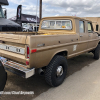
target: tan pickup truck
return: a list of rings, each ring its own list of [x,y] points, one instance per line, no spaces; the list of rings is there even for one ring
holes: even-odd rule
[[[42,19],[40,25],[38,33],[28,33],[20,32],[10,33],[12,32],[6,33],[0,33],[0,54],[1,58],[0,58],[6,70],[8,70],[25,78],[28,78],[34,75],[37,69],[38,70],[41,72],[44,72],[46,82],[50,85],[55,87],[60,85],[64,80],[66,76],[67,70],[67,59],[74,57],[86,52],[92,52],[94,55],[94,59],[99,59],[99,44],[100,39],[97,33],[95,33],[93,29],[92,22],[88,20],[82,18],[70,16],[64,16],[60,17],[47,17]]]

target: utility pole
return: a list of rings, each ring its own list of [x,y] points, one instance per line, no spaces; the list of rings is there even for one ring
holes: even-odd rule
[[[42,0],[40,0],[40,10],[39,15],[41,21],[42,18]]]

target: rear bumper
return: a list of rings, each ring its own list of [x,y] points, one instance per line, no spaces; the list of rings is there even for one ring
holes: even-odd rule
[[[35,68],[31,69],[27,69],[26,66],[12,61],[8,61],[4,62],[1,60],[1,62],[2,62],[5,69],[11,72],[20,76],[24,78],[28,78],[34,75],[35,73]]]

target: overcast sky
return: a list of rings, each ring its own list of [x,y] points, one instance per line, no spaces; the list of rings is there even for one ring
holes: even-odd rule
[[[100,17],[100,0],[43,0],[43,7],[42,11],[43,11],[42,17],[55,16],[75,16],[75,15],[80,17],[84,17],[89,16],[87,17],[91,16],[89,17],[93,16]],[[22,8],[22,13],[26,14],[35,15],[36,15],[36,9],[37,1],[38,1],[38,17],[39,15],[39,0],[12,0],[8,0],[9,2],[9,6],[4,6],[4,8],[7,8],[8,18],[10,18],[14,16],[16,16],[17,7],[20,3],[23,7]]]

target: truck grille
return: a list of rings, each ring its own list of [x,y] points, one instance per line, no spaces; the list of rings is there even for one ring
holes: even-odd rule
[[[22,31],[21,27],[11,26],[3,26],[1,31],[5,31],[3,32],[7,31],[11,31],[9,32],[14,31]]]

